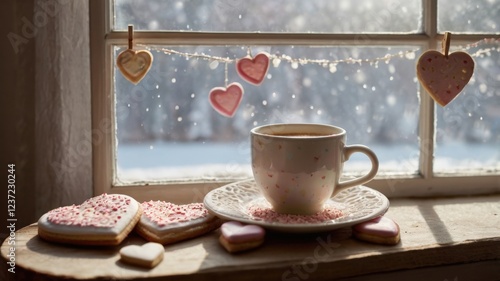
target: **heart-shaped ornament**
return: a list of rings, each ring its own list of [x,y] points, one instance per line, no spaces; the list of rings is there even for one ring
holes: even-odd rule
[[[134,84],[138,84],[144,77],[150,69],[152,65],[153,60],[153,56],[149,51],[145,50],[138,50],[128,49],[123,51],[118,55],[116,64],[123,75],[128,80]]]
[[[431,50],[422,54],[417,63],[417,76],[422,85],[437,103],[444,107],[454,99],[463,89],[473,75],[474,67],[474,62],[471,56],[464,52],[454,52],[446,56],[437,51]]]
[[[241,78],[250,83],[257,85],[261,84],[265,77],[268,71],[269,67],[269,56],[266,52],[261,52],[253,58],[249,56],[238,60],[236,64],[237,73],[239,74]]]
[[[126,195],[118,194],[103,194],[87,200],[80,205],[75,205],[60,207],[50,211],[42,216],[38,222],[38,234],[45,240],[64,243],[84,245],[118,245],[133,229],[142,214],[142,209],[139,205],[136,200]]]
[[[265,234],[265,230],[261,227],[257,225],[244,225],[238,222],[232,221],[231,222],[227,222],[221,225],[221,231],[222,235],[228,242],[233,243],[239,243],[255,241],[259,240],[264,238]]]
[[[122,261],[132,265],[136,265],[148,268],[152,268],[159,264],[163,260],[164,252],[164,248],[162,244],[157,243],[153,242],[149,242],[141,246],[136,245],[132,245],[126,246],[120,249],[120,256]]]
[[[227,88],[221,87],[216,87],[211,90],[209,94],[209,101],[212,107],[219,113],[224,116],[229,117],[233,117],[241,101],[244,92],[242,87],[240,83],[235,82],[230,84]]]

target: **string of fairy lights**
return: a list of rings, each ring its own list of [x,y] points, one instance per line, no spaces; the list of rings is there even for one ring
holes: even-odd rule
[[[269,58],[275,67],[279,65],[282,61],[290,63],[294,69],[300,65],[314,64],[330,68],[331,73],[338,64],[367,64],[374,65],[380,62],[387,62],[394,58],[398,58],[415,59],[417,52],[421,50],[420,48],[410,49],[412,50],[403,51],[393,54],[387,54],[383,57],[367,58],[356,58],[334,59],[324,59],[296,58],[286,54],[270,54]],[[136,45],[150,51],[162,52],[167,55],[176,55],[190,59],[199,59],[213,62],[226,63],[228,64],[235,63],[238,59],[226,57],[215,56],[203,53],[192,53],[184,52],[172,49],[148,45],[138,44]],[[453,49],[456,51],[468,51],[473,48],[486,44],[493,45],[497,45],[478,50],[471,54],[472,57],[479,57],[491,55],[491,52],[500,52],[500,39],[490,38],[486,38],[476,42],[468,44],[464,46],[458,46]],[[250,55],[250,47],[247,47],[247,55]]]
[[[395,58],[402,58],[410,60],[416,59],[417,53],[424,50],[417,48],[373,58],[355,58],[349,57],[342,59],[322,59],[295,57],[285,54],[270,54],[266,52],[259,52],[256,57],[252,57],[252,48],[248,46],[239,46],[243,51],[246,47],[246,56],[238,58],[225,57],[196,52],[192,53],[153,45],[137,45],[145,51],[132,51],[133,29],[129,25],[129,49],[121,53],[117,59],[117,64],[132,83],[137,84],[151,67],[152,57],[151,51],[159,52],[168,55],[173,55],[191,59],[209,61],[211,69],[215,69],[219,63],[224,63],[225,87],[215,87],[209,93],[209,100],[213,108],[221,114],[227,117],[232,117],[237,109],[244,92],[242,85],[237,82],[228,84],[228,64],[236,63],[237,71],[241,78],[254,85],[260,85],[264,79],[268,69],[271,64],[276,68],[283,62],[289,63],[294,70],[300,66],[310,64],[322,66],[330,72],[335,73],[339,64],[356,64],[360,65],[368,64],[377,68],[380,62],[388,63]],[[485,56],[491,56],[492,52],[500,52],[500,39],[487,38],[462,46],[455,47],[453,51],[462,51],[455,54],[465,56],[460,63],[471,62],[472,72],[474,63],[471,57],[481,58]],[[467,74],[468,76],[459,81],[449,81],[449,76],[439,77],[443,81],[450,84],[445,92],[449,95],[441,105],[445,105],[455,97],[468,82],[472,74]],[[443,89],[434,90],[433,85],[436,73],[430,81],[425,81],[426,67],[420,66],[417,70],[418,77],[429,92]],[[459,76],[469,71],[464,70],[464,66],[460,69],[446,69],[450,64],[439,64],[435,67],[454,72]],[[450,44],[449,33],[446,33],[443,42],[443,56],[448,58],[448,51]],[[443,99],[442,94],[430,92],[434,99]],[[146,56],[136,60],[130,66],[130,57]],[[134,71],[138,69],[140,73],[134,76],[126,72]],[[142,60],[145,65],[138,65],[134,68],[133,64]],[[426,51],[419,60],[419,65],[423,55],[430,51]],[[429,63],[434,60],[428,57]],[[451,91],[451,84],[453,84],[453,91]],[[450,76],[453,80],[456,76]],[[430,66],[432,70],[435,66]],[[453,98],[449,98],[453,93]],[[435,61],[437,57],[433,57]]]

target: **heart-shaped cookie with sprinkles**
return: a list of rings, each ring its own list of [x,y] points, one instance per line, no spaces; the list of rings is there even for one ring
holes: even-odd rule
[[[41,217],[38,222],[38,235],[43,239],[54,242],[83,245],[119,245],[133,229],[142,214],[142,209],[136,200],[126,195],[118,194],[103,194],[87,200],[80,205],[75,205],[60,207],[48,212]]]
[[[148,241],[164,244],[169,244],[196,237],[209,232],[219,227],[221,223],[220,219],[209,213],[202,203],[194,203],[183,205],[177,205],[169,202],[161,201],[148,201],[141,204],[143,210],[144,210],[140,220],[136,227],[136,232]]]
[[[419,59],[416,67],[417,77],[421,84],[436,102],[443,107],[455,99],[468,83],[474,72],[474,62],[471,56],[464,52],[457,52],[449,53],[451,33],[446,32],[443,39],[442,46],[442,53],[434,50],[427,51],[422,54]]]
[[[464,52],[455,52],[448,55],[448,57],[436,51],[427,51],[419,59],[417,67],[417,76],[423,86],[438,104],[444,106],[451,102],[463,89],[473,75],[474,67],[474,62],[470,55]]]

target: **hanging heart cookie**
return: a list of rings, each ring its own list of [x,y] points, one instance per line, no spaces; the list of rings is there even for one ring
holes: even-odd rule
[[[231,84],[226,88],[222,87],[216,87],[211,90],[209,94],[209,101],[212,107],[219,113],[224,116],[229,117],[233,117],[241,101],[244,92],[242,87],[240,83],[235,82]]]
[[[117,57],[116,63],[118,68],[125,78],[134,84],[138,84],[144,77],[150,69],[152,65],[153,60],[153,56],[149,51],[145,50],[137,50],[133,49],[133,38],[134,34],[133,29],[133,25],[128,25],[128,49],[121,52]]]
[[[269,68],[269,56],[266,52],[261,52],[253,58],[249,56],[238,60],[236,64],[237,73],[239,74],[241,78],[250,83],[257,85],[261,84],[265,77]]]
[[[119,69],[125,78],[134,84],[138,84],[144,77],[150,69],[152,65],[153,60],[153,56],[149,51],[145,50],[139,50],[127,49],[122,52],[118,55],[116,64]]]
[[[423,53],[420,57],[417,64],[417,76],[421,84],[438,104],[444,107],[454,99],[463,89],[473,75],[474,67],[474,62],[471,56],[464,52],[456,52],[448,54],[450,39],[450,34],[446,32],[443,44],[443,53],[433,50]]]

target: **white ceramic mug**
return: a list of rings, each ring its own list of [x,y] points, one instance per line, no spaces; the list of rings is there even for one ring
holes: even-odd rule
[[[317,124],[274,124],[253,128],[251,132],[252,169],[257,186],[276,212],[280,213],[308,215],[321,211],[325,202],[336,193],[349,187],[365,184],[375,177],[379,165],[377,157],[368,147],[361,145],[345,145],[346,131],[342,128],[329,125]],[[355,179],[339,182],[343,169],[343,165],[355,151],[366,154],[371,161],[371,170],[365,175]]]

